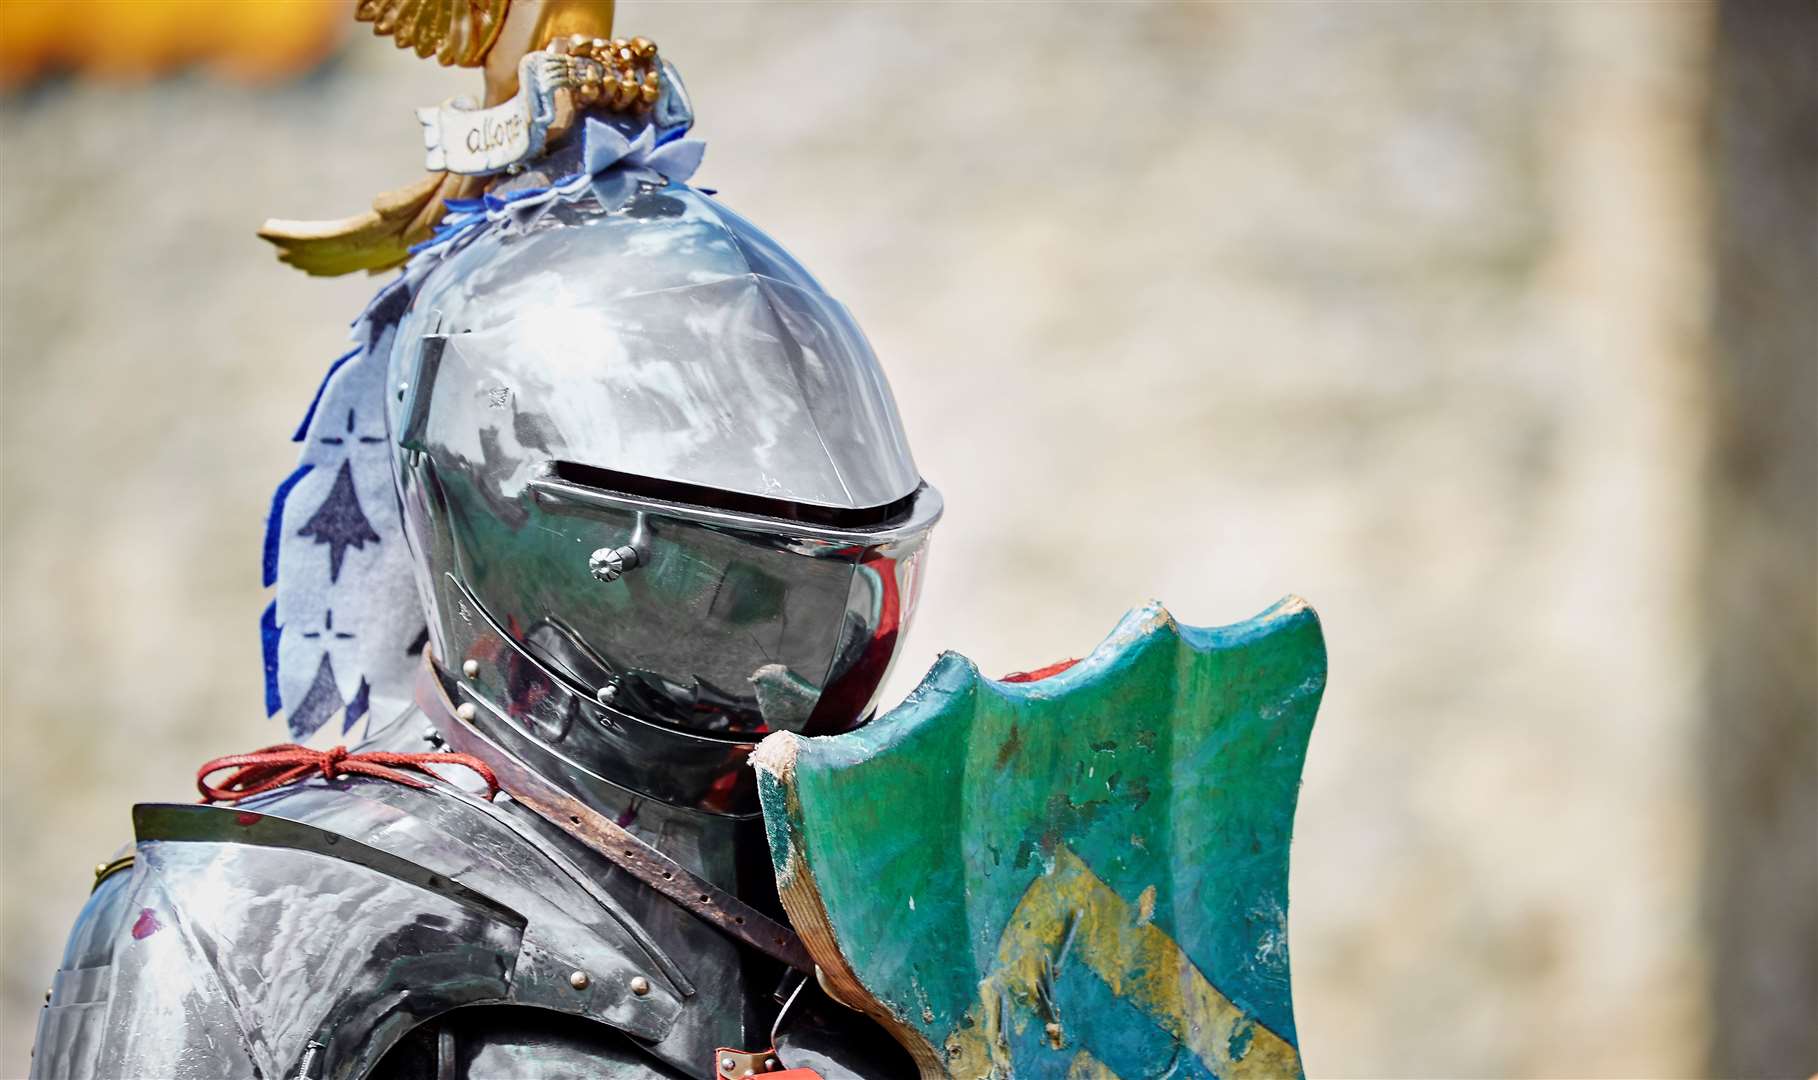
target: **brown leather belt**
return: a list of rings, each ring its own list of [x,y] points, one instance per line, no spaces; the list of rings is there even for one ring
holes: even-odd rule
[[[459,717],[437,672],[427,661],[418,679],[416,699],[453,750],[479,758],[495,771],[501,788],[512,797],[613,864],[726,935],[811,976],[816,968],[797,933],[680,865],[609,818],[559,788],[501,749],[472,725]]]

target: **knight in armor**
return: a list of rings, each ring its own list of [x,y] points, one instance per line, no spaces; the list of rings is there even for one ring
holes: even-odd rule
[[[368,722],[385,699],[411,702],[350,753],[289,747],[228,759],[202,782],[212,804],[137,806],[135,850],[101,879],[79,918],[39,1029],[34,1076],[224,1078],[709,1077],[816,1068],[825,1076],[914,1074],[890,1036],[827,996],[780,908],[747,757],[765,733],[846,731],[868,720],[914,609],[918,564],[942,501],[916,470],[883,372],[852,317],[780,244],[686,180],[700,156],[679,75],[645,42],[610,39],[611,4],[459,3],[443,51],[528,44],[503,64],[536,137],[519,161],[434,179],[435,227],[356,325],[357,350],[333,373],[304,427],[304,466],[272,511],[275,605],[266,622],[275,698],[301,736],[332,718]],[[286,238],[287,257],[307,268],[341,270],[396,257],[398,239],[368,235]],[[368,2],[360,13],[422,51],[435,31]],[[399,566],[421,600],[385,608]],[[481,145],[513,121],[495,116],[474,124]]]
[[[263,556],[272,601],[261,621],[268,712],[283,714],[296,741],[208,762],[197,775],[201,804],[134,807],[135,845],[98,869],[39,1020],[33,1077],[312,1080],[592,1077],[1281,1077],[1301,1074],[1287,970],[1287,852],[1301,765],[1325,678],[1324,642],[1313,611],[1296,598],[1232,627],[1184,627],[1157,604],[1134,610],[1090,656],[995,681],[948,653],[904,702],[874,722],[879,696],[915,610],[922,558],[943,503],[915,466],[884,373],[853,318],[786,249],[690,180],[703,156],[679,74],[648,40],[613,38],[607,0],[360,0],[356,15],[420,54],[486,71],[487,99],[418,110],[431,174],[345,221],[267,223],[285,261],[316,274],[399,268],[354,324],[354,349],[333,364],[295,434],[301,460],[275,490]]]

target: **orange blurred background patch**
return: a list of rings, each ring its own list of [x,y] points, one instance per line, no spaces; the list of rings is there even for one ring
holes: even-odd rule
[[[280,80],[310,71],[334,49],[351,23],[349,5],[341,0],[5,0],[0,3],[0,88],[16,88],[64,71],[105,80],[137,83],[197,65],[235,80],[254,83]]]

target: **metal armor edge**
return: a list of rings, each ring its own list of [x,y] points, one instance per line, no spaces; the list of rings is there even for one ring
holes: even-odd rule
[[[696,988],[628,914],[560,849],[505,809],[441,785],[433,792],[366,780],[316,780],[228,807],[152,803],[135,806],[135,867],[101,881],[77,921],[40,1020],[32,1077],[155,1076],[186,1080],[256,1077],[308,1080],[365,1076],[415,1027],[454,1009],[478,1005],[529,1006],[582,1018],[623,1033],[628,1062],[645,1059],[651,1075],[669,1075],[659,1062],[692,1073],[702,1059],[680,1020]]]

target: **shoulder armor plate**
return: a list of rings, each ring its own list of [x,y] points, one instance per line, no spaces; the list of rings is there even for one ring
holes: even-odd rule
[[[136,807],[137,866],[104,882],[84,909],[40,1026],[33,1076],[165,1076],[180,1080],[252,1077],[308,1079],[363,1076],[409,1029],[451,1008],[480,1004],[538,1006],[610,1025],[664,1057],[660,1047],[694,990],[682,973],[588,876],[498,807],[444,787],[428,791],[381,783],[317,781],[284,789],[234,807],[146,804]]]

